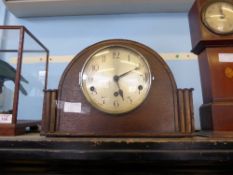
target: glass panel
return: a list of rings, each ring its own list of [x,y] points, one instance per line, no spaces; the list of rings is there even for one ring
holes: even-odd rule
[[[0,29],[0,113],[12,113],[13,107],[13,101],[15,85],[14,83],[16,74],[17,59],[16,59],[18,55],[19,37],[19,30],[13,29]]]
[[[21,71],[21,79],[20,86],[21,92],[19,96],[18,111],[18,115],[17,119],[20,120],[40,120],[42,119],[43,97],[44,96],[43,92],[45,85],[46,57],[46,53],[42,47],[38,44],[36,42],[31,36],[26,33],[25,32],[25,37],[23,55]]]
[[[68,66],[69,62],[55,63],[57,62],[50,64],[49,67],[48,82],[48,89],[58,89],[58,88],[60,81],[62,75],[67,66]]]
[[[20,30],[18,29],[0,29],[0,44],[1,52],[18,52],[19,42],[19,38]]]

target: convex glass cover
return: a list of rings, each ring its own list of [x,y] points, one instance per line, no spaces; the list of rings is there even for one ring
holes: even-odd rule
[[[149,66],[144,56],[137,51],[131,48],[123,46],[110,46],[101,49],[97,51],[91,56],[87,60],[83,67],[81,74],[81,84],[82,90],[84,94],[87,99],[91,104],[93,106],[99,110],[111,114],[120,114],[128,112],[134,109],[140,105],[146,98],[148,94],[150,88],[151,82],[151,75]]]

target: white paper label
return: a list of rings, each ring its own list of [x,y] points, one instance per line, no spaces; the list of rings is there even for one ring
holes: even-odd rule
[[[81,103],[77,103],[65,102],[64,105],[64,112],[71,113],[81,113],[81,105],[82,107]]]
[[[40,71],[39,72],[39,77],[45,77],[46,73],[46,71],[42,70]]]
[[[12,114],[0,114],[0,123],[3,124],[11,124],[12,122]]]
[[[43,80],[44,81],[46,75],[46,71],[44,70],[42,70],[38,72],[39,80]]]
[[[219,62],[233,62],[233,53],[219,53]]]

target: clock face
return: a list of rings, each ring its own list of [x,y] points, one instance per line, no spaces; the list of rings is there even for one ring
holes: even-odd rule
[[[227,1],[222,0],[224,1],[210,1],[213,2],[209,4],[203,9],[202,16],[202,20],[206,27],[213,32],[217,34],[229,34],[233,33],[233,1]]]
[[[149,66],[145,58],[137,51],[128,47],[122,46],[109,46],[104,48],[97,50],[94,54],[89,57],[83,67],[80,78],[81,82],[81,86],[83,93],[86,98],[91,104],[93,106],[99,110],[111,114],[120,114],[128,112],[134,109],[140,105],[146,98],[150,89],[151,81],[151,74]]]

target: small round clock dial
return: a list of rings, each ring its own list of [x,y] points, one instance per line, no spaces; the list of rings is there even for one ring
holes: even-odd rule
[[[81,85],[84,95],[89,102],[96,108],[101,111],[111,114],[120,114],[128,112],[134,109],[140,105],[146,98],[150,88],[151,82],[151,75],[149,66],[145,58],[137,51],[127,47],[123,46],[110,46],[101,49],[97,51],[89,58],[87,60],[83,67],[81,74]]]
[[[228,0],[224,1],[212,1],[203,9],[202,16],[202,20],[208,29],[215,33],[220,34],[229,34],[233,33],[233,2],[231,1],[226,1]]]

